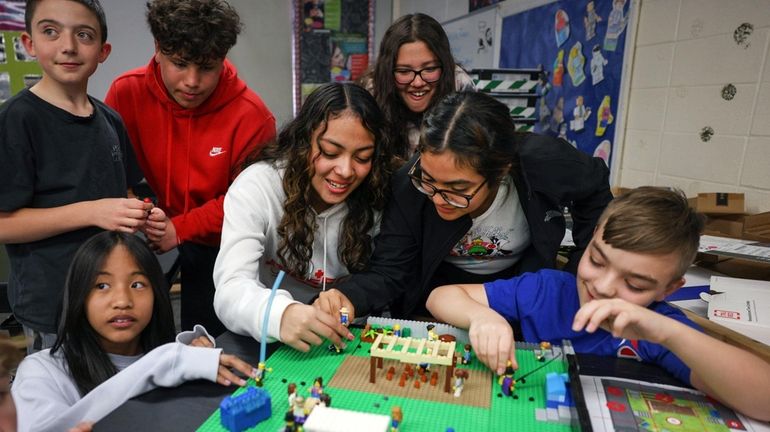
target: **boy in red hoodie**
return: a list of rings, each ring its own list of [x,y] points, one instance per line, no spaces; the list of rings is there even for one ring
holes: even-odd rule
[[[213,266],[218,252],[222,225],[224,196],[246,155],[275,137],[275,119],[261,99],[238,77],[235,67],[224,58],[236,41],[242,26],[237,12],[223,0],[155,0],[148,3],[147,19],[155,41],[155,53],[147,66],[126,72],[113,81],[105,102],[121,114],[149,185],[158,196],[158,204],[170,217],[164,237],[149,237],[150,245],[160,254],[177,247],[180,253],[182,290],[181,309],[182,328],[189,331],[195,323],[202,323],[212,335],[225,331],[213,310],[214,285],[212,279]]]

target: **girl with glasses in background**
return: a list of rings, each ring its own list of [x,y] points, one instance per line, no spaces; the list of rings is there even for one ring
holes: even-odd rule
[[[573,273],[592,235],[597,219],[612,197],[608,184],[609,171],[603,161],[579,151],[563,140],[547,136],[517,133],[506,105],[482,93],[463,92],[448,95],[427,115],[422,125],[418,153],[393,176],[391,197],[385,210],[379,236],[368,268],[319,296],[315,303],[316,307],[334,314],[343,306],[349,309],[350,318],[387,309],[396,317],[407,317],[423,310],[427,296],[434,287],[451,283],[481,283],[555,266],[557,253],[565,233],[564,206],[570,207],[573,220],[573,236],[576,246],[565,269]]]
[[[428,15],[418,13],[403,16],[394,22],[387,30],[381,42],[376,65],[362,79],[362,85],[374,95],[391,129],[390,134],[396,155],[407,159],[414,153],[419,137],[419,126],[424,113],[450,92],[473,89],[473,84],[469,76],[456,63],[451,53],[448,37],[439,23]]]

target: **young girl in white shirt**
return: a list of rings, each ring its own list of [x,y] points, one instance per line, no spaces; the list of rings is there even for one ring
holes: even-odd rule
[[[133,235],[115,232],[103,232],[93,237],[82,245],[74,257],[67,277],[64,295],[63,313],[54,347],[27,357],[19,367],[11,392],[18,411],[18,431],[62,431],[79,424],[98,421],[129,399],[159,386],[171,388],[188,380],[205,379],[225,385],[245,385],[245,381],[234,374],[231,367],[252,378],[256,369],[234,356],[225,354],[219,349],[185,345],[202,345],[200,338],[209,339],[203,327],[197,326],[196,331],[180,334],[174,343],[173,315],[167,287],[158,261],[142,240]]]

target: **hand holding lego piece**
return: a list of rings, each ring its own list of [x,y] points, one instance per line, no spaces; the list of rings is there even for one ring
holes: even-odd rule
[[[157,207],[153,207],[148,212],[144,226],[140,229],[151,243],[156,242],[160,242],[165,235],[167,227],[170,223],[170,221],[163,210]]]
[[[505,371],[506,364],[510,360],[515,370],[518,368],[515,356],[515,348],[512,328],[504,318],[496,312],[488,307],[484,286],[480,284],[467,284],[465,285],[447,285],[436,288],[431,293],[426,304],[429,311],[439,320],[458,327],[468,329],[471,343],[478,359],[499,375]]]
[[[499,375],[503,373],[509,361],[510,361],[514,369],[518,369],[515,354],[514,334],[511,327],[505,319],[491,309],[487,309],[471,318],[469,329],[469,337],[478,359]]]
[[[105,230],[122,232],[127,233],[134,233],[144,226],[147,216],[147,212],[153,208],[152,203],[146,203],[134,198],[107,198],[88,202],[91,206],[90,213],[93,217],[93,224]]]
[[[336,289],[330,289],[321,292],[318,297],[313,303],[314,307],[334,317],[339,321],[341,318],[341,309],[346,308],[348,315],[348,321],[351,322],[355,319],[355,309],[351,302],[343,293]]]
[[[163,214],[164,218],[163,222],[165,230],[161,234],[161,235],[151,239],[148,234],[149,244],[150,248],[156,253],[161,254],[169,251],[177,247],[179,243],[177,236],[176,228],[173,222]]]
[[[326,312],[318,307],[295,303],[288,306],[282,315],[280,329],[280,338],[282,342],[300,351],[307,352],[311,345],[320,345],[326,338],[336,346],[345,347],[344,339],[353,341],[354,337],[347,328],[340,323],[339,319]],[[337,314],[340,308],[336,308]]]

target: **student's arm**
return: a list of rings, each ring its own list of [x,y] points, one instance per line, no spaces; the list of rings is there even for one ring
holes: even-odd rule
[[[595,300],[584,305],[575,316],[572,330],[579,331],[584,328],[591,333],[601,326],[611,332],[615,337],[633,339],[642,339],[662,345],[674,354],[691,369],[690,379],[693,386],[741,412],[751,417],[766,421],[770,420],[770,364],[750,353],[715,339],[682,323],[651,310],[619,299]]]
[[[75,230],[92,226],[97,226],[106,230],[133,233],[143,226],[147,217],[147,213],[152,207],[152,203],[145,203],[136,199],[122,198],[106,198],[101,200],[79,202],[58,207],[48,208],[23,208],[10,212],[0,212],[0,243],[21,243],[32,242]]]
[[[60,369],[51,367],[51,363],[34,356],[24,361],[19,368],[12,390],[18,413],[18,431],[61,431],[74,426],[81,422],[97,422],[129,399],[158,387],[173,387],[190,380],[203,379],[216,382],[221,350],[191,347],[176,343],[169,343],[153,350],[131,365],[98,386],[82,398],[69,394],[70,376]]]
[[[216,289],[214,300],[214,307],[218,317],[228,329],[238,334],[247,335],[259,340],[266,330],[268,340],[280,340],[298,350],[307,351],[310,345],[319,345],[324,337],[341,346],[340,336],[351,340],[352,334],[329,314],[295,301],[286,290],[278,290],[269,311],[267,309],[270,291],[260,280],[260,266],[264,265],[266,244],[269,230],[277,230],[276,226],[270,226],[270,213],[282,211],[273,207],[283,205],[271,193],[270,188],[281,187],[280,177],[263,174],[270,171],[263,166],[254,166],[236,179],[229,189],[225,202],[225,214],[220,251],[215,264],[213,276]],[[269,314],[267,330],[262,328],[265,314]]]
[[[500,374],[504,372],[508,359],[512,362],[513,368],[517,369],[513,332],[508,322],[499,314],[489,307],[485,287],[480,284],[468,284],[466,285],[446,285],[433,290],[426,303],[427,309],[439,320],[460,328],[468,329],[471,342],[478,358],[492,370]]]

